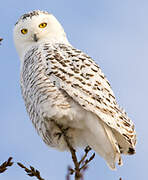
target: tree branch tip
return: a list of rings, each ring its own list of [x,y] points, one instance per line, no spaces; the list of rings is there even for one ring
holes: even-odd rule
[[[14,158],[10,157],[9,157],[7,161],[6,161],[0,165],[0,173],[2,173],[7,170],[8,166],[12,166],[14,162],[10,161]]]
[[[92,150],[90,146],[88,146],[84,149],[85,153],[87,153]]]
[[[18,166],[19,166],[24,169],[28,176],[33,177],[34,176],[39,180],[43,180],[45,179],[41,178],[40,174],[41,173],[32,166],[28,166],[31,168],[29,169],[22,164],[23,163],[17,162]]]

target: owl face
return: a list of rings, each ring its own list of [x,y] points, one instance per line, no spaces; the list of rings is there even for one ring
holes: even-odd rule
[[[32,46],[38,45],[39,44],[43,42],[44,43],[48,42],[49,43],[61,42],[66,43],[68,42],[64,31],[62,27],[55,17],[53,15],[46,12],[40,11],[32,11],[31,13],[25,14],[19,19],[14,28],[14,42],[17,50],[20,56],[23,56],[27,49],[28,49]]]

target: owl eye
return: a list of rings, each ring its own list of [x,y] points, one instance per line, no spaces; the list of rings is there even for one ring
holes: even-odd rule
[[[27,34],[28,30],[26,29],[22,29],[21,32],[23,34]]]
[[[45,28],[47,25],[47,23],[41,23],[40,25],[39,23],[39,28]]]

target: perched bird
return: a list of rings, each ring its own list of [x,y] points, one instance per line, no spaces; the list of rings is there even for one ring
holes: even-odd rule
[[[75,48],[70,44],[62,27],[55,17],[48,12],[36,10],[22,15],[15,25],[14,30],[14,42],[21,61],[21,75],[20,79],[21,85],[22,95],[24,99],[26,108],[32,122],[38,133],[46,144],[62,151],[68,149],[67,145],[61,132],[57,124],[66,130],[66,134],[73,148],[89,146],[101,156],[104,158],[111,169],[115,169],[116,161],[120,166],[122,163],[121,158],[121,154],[135,154],[136,135],[132,121],[128,117],[126,113],[118,106],[114,94],[108,81],[102,72],[99,66],[95,63],[93,59],[83,52]]]

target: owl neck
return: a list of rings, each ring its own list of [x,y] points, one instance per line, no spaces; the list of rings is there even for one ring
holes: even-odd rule
[[[21,45],[17,48],[19,55],[20,58],[22,62],[23,62],[25,54],[29,51],[28,50],[32,49],[31,48],[36,46],[36,47],[46,43],[55,44],[60,43],[68,45],[71,45],[67,39],[66,37],[56,38],[58,37],[54,38],[56,37],[49,38],[45,37],[47,38],[43,38],[36,42],[27,42]]]

